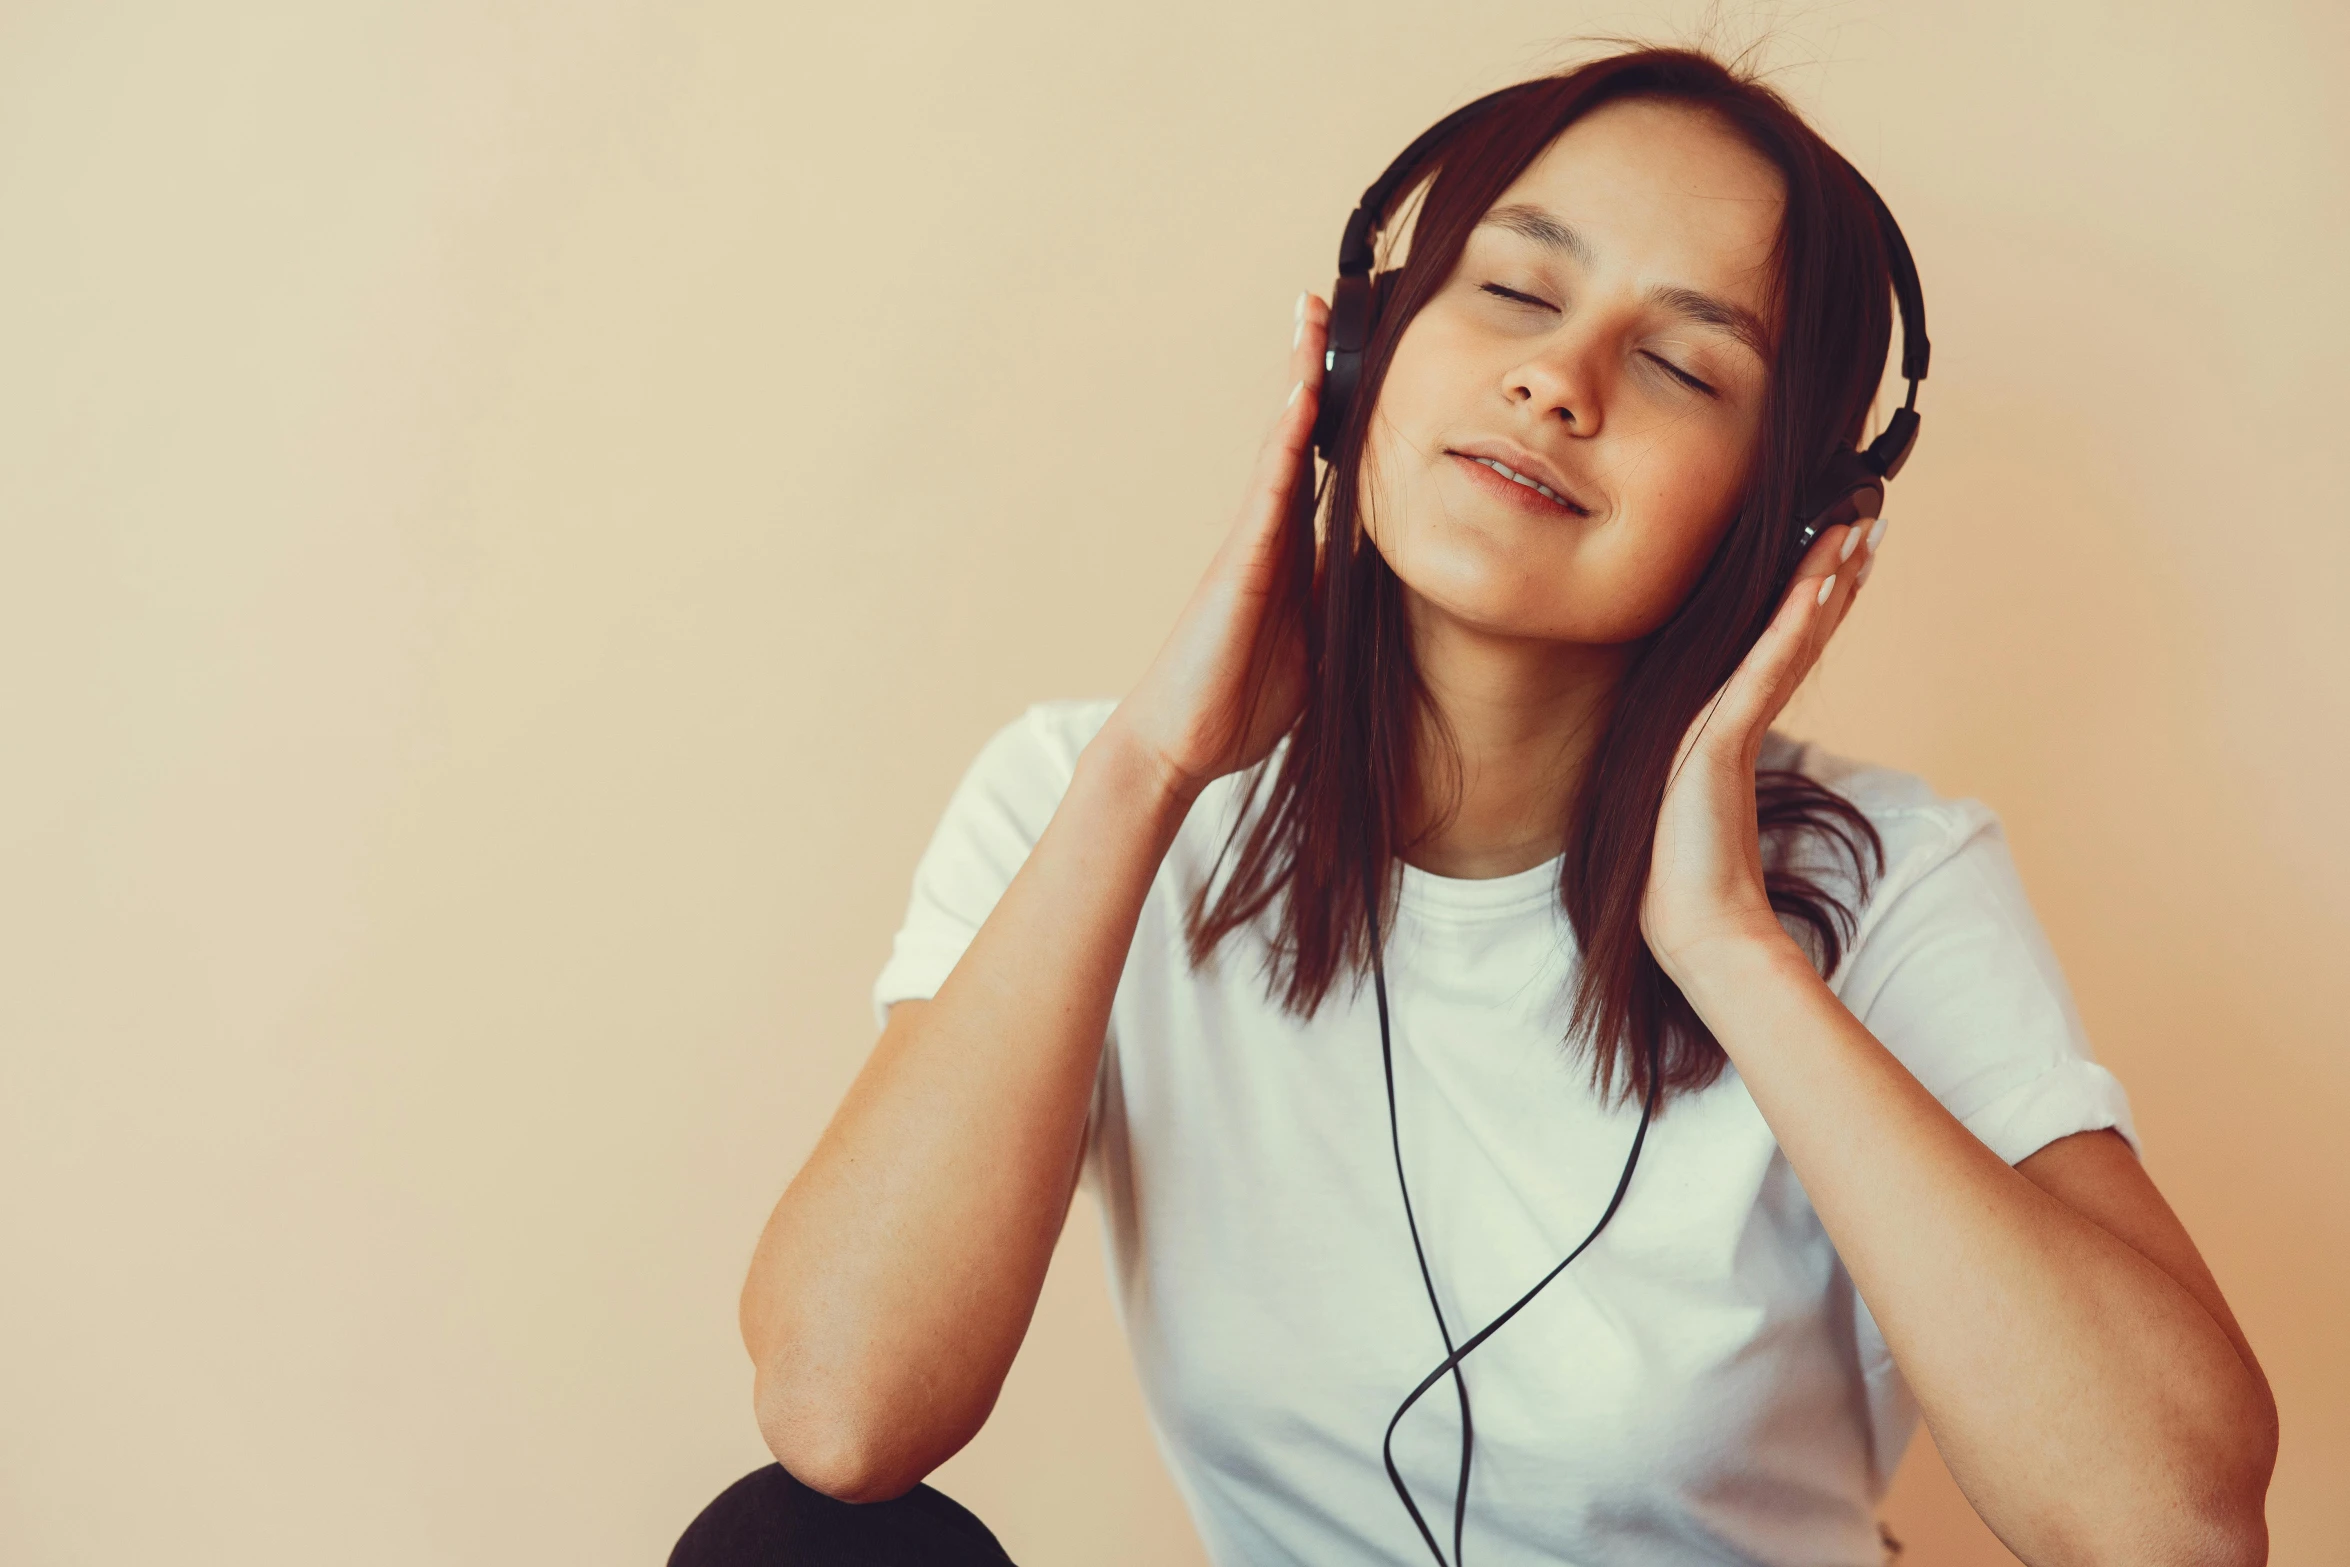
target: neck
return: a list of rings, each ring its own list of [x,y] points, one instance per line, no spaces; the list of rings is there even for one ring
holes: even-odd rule
[[[1628,649],[1493,635],[1459,621],[1411,595],[1412,638],[1416,662],[1440,722],[1419,725],[1415,761],[1423,836],[1402,855],[1406,863],[1435,875],[1469,879],[1495,878],[1531,868],[1565,850],[1567,809],[1581,784],[1628,656]]]

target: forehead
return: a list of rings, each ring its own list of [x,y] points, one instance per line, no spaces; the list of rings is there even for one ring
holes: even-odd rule
[[[1626,269],[1708,288],[1735,289],[1757,303],[1767,290],[1769,261],[1784,205],[1784,182],[1779,170],[1709,111],[1669,100],[1631,99],[1606,104],[1573,122],[1517,177],[1495,206],[1537,205],[1571,226],[1587,243],[1587,264],[1596,270]]]

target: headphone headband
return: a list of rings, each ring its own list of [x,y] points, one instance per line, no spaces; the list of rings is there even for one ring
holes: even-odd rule
[[[1408,177],[1414,173],[1428,153],[1449,140],[1454,130],[1502,101],[1545,85],[1547,80],[1538,78],[1492,91],[1451,112],[1415,138],[1366,189],[1348,223],[1339,256],[1339,273],[1369,275],[1375,257],[1370,238],[1383,228],[1386,210]]]

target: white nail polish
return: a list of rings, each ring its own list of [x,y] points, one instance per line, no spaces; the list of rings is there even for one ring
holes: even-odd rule
[[[1847,561],[1861,542],[1862,533],[1857,524],[1847,526],[1846,536],[1840,550],[1839,562]]]
[[[1293,309],[1293,321],[1302,323],[1308,291],[1301,291],[1297,297]]]
[[[1822,582],[1815,602],[1820,605],[1825,605],[1835,586],[1836,576],[1832,574]]]
[[[1887,518],[1881,515],[1875,521],[1867,533],[1866,544],[1872,556],[1878,547],[1887,525]]]
[[[1855,589],[1864,584],[1873,568],[1874,560],[1873,555],[1866,559],[1856,574],[1854,580]]]
[[[1303,321],[1301,316],[1296,322],[1293,329],[1292,348],[1294,349],[1302,339]]]
[[[1293,405],[1302,389],[1302,379],[1294,384],[1285,401],[1284,408]]]

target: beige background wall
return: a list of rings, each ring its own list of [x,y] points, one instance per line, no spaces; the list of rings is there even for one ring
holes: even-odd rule
[[[1123,691],[1200,570],[1281,391],[1292,295],[1322,289],[1351,197],[1415,131],[1466,97],[1551,64],[1578,30],[1674,32],[1691,8],[1534,4],[844,6],[626,3],[16,4],[0,23],[0,1555],[13,1564],[655,1562],[703,1500],[761,1461],[732,1307],[751,1239],[872,1039],[865,997],[945,793],[984,735],[1033,698]],[[2336,1561],[2350,1530],[2350,1178],[2343,1173],[2350,936],[2342,399],[2349,33],[2338,5],[1820,4],[1780,16],[1782,84],[1887,192],[1921,256],[1938,355],[1877,585],[1793,725],[1999,806],[2102,1053],[2131,1088],[2156,1176],[2199,1239],[2272,1374],[2286,1429],[2271,1509],[2280,1563]],[[1144,1429],[1082,1208],[993,1424],[941,1474],[1032,1565],[1200,1560]],[[1921,1440],[1890,1509],[1918,1564],[2002,1561]]]

